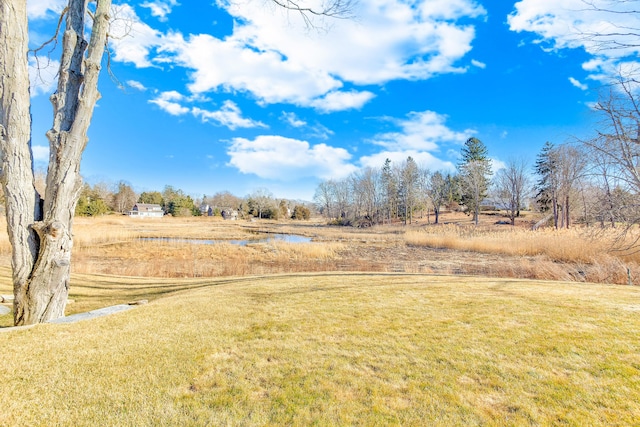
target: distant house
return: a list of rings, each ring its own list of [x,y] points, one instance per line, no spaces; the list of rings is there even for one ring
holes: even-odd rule
[[[226,220],[237,220],[239,214],[237,210],[231,209],[223,209],[221,213],[222,217]]]
[[[202,204],[199,209],[202,216],[213,216],[213,212],[214,212],[213,208],[207,204]]]
[[[146,218],[160,218],[164,216],[163,210],[161,206],[157,204],[150,204],[138,203],[133,206],[132,210],[128,212],[129,217]]]

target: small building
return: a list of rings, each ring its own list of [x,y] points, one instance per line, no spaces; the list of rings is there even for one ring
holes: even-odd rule
[[[133,206],[132,210],[128,212],[128,216],[132,217],[141,218],[160,218],[164,216],[163,210],[161,206],[157,204],[150,204],[138,203]]]
[[[233,209],[223,209],[221,213],[222,217],[226,220],[237,220],[239,215],[238,211]]]
[[[213,216],[214,211],[212,207],[210,205],[206,204],[202,204],[199,209],[202,216]]]

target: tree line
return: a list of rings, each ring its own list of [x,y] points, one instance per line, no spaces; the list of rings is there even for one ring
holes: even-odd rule
[[[481,204],[486,197],[492,173],[487,147],[478,138],[468,138],[462,150],[460,163],[455,173],[448,171],[431,171],[421,166],[410,156],[403,162],[395,164],[388,158],[380,168],[366,168],[342,180],[325,180],[318,185],[314,197],[318,209],[332,224],[364,226],[402,221],[406,224],[412,223],[417,215],[430,217],[438,224],[441,208],[456,209],[463,205],[477,222]]]
[[[624,231],[640,223],[640,103],[637,93],[637,80],[620,77],[618,83],[593,107],[602,119],[592,138],[572,140],[558,145],[546,142],[533,163],[524,158],[512,159],[494,173],[486,146],[476,138],[469,138],[462,147],[459,162],[454,171],[431,171],[417,164],[412,157],[394,165],[388,158],[380,168],[366,168],[342,180],[325,180],[318,185],[314,197],[317,208],[332,224],[364,226],[395,222],[411,223],[416,215],[427,216],[428,221],[439,223],[442,209],[465,211],[477,225],[481,209],[502,210],[513,226],[523,209],[535,210],[545,215],[533,228],[546,225],[558,228],[569,228],[575,223],[593,226],[619,228]]]
[[[127,214],[136,203],[156,204],[161,206],[165,214],[177,217],[194,216],[222,216],[226,212],[234,212],[240,218],[289,219],[309,219],[312,212],[313,204],[285,199],[279,199],[266,189],[261,188],[244,197],[238,197],[227,191],[222,191],[210,196],[204,195],[200,198],[195,198],[170,185],[165,186],[162,191],[145,191],[138,194],[128,182],[121,181],[116,184],[109,184],[102,182],[91,185],[87,184],[83,185],[75,212],[79,216],[98,216],[113,213]]]

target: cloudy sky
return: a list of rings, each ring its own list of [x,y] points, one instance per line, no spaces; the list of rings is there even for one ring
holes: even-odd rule
[[[619,69],[630,69],[637,65],[638,48],[596,44],[590,34],[619,32],[640,26],[636,15],[597,11],[582,0],[361,0],[353,6],[347,19],[320,18],[282,9],[269,0],[149,0],[137,2],[115,0],[110,45],[110,73],[104,72],[100,82],[101,97],[89,133],[90,140],[83,159],[82,174],[89,183],[127,181],[138,191],[161,190],[169,184],[197,197],[227,190],[241,197],[259,188],[268,188],[275,196],[311,200],[319,180],[340,179],[365,167],[381,167],[386,157],[398,163],[410,156],[430,170],[453,170],[463,141],[474,135],[486,144],[496,167],[511,158],[524,157],[533,162],[545,141],[559,143],[591,133],[595,119],[589,108]],[[52,124],[48,98],[57,63],[47,59],[46,49],[32,60],[33,146],[41,168],[47,156],[45,132]],[[31,46],[35,48],[52,36],[64,0],[29,0]],[[595,0],[588,3],[607,9],[633,8],[634,1],[621,4],[611,0]],[[315,7],[331,0],[302,0],[298,3]]]

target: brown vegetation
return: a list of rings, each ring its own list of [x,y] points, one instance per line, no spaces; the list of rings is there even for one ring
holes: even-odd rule
[[[349,227],[327,226],[319,221],[256,222],[226,221],[216,218],[166,218],[159,220],[142,220],[119,216],[76,219],[73,264],[74,273],[167,278],[236,276],[299,272],[348,271],[398,272],[479,275],[484,276],[627,284],[629,271],[635,285],[640,277],[640,253],[611,251],[614,235],[593,234],[587,229],[529,231],[528,222],[520,222],[518,227],[495,225],[496,217],[483,215],[480,227],[470,225],[470,218],[463,215],[446,214],[443,218],[444,225],[427,224],[425,217],[410,226],[388,225],[361,229]],[[313,238],[312,243],[291,243],[263,240],[275,233],[296,234]],[[9,248],[5,236],[0,242],[0,257],[4,265],[9,265]],[[185,239],[216,241],[216,244],[196,244]],[[233,244],[233,240],[247,240],[245,245]]]
[[[318,221],[258,222],[225,221],[215,218],[167,218],[160,220],[139,220],[118,216],[76,219],[73,270],[77,273],[154,277],[214,277],[299,272],[340,271],[360,271],[459,274],[551,280],[564,280],[627,284],[629,268],[635,284],[640,276],[640,253],[616,252],[610,250],[614,235],[608,236],[601,233],[596,237],[583,229],[530,231],[523,222],[517,227],[494,225],[496,217],[484,216],[480,227],[471,226],[469,216],[448,214],[444,218],[446,225],[427,224],[424,218],[411,226],[389,225],[360,229],[349,227],[329,227]],[[275,233],[299,234],[312,238],[312,243],[263,242],[265,238]],[[0,252],[4,265],[9,265],[9,247],[5,237],[1,237]],[[197,244],[183,239],[214,240],[216,244]],[[234,240],[247,240],[246,246],[227,242]]]

